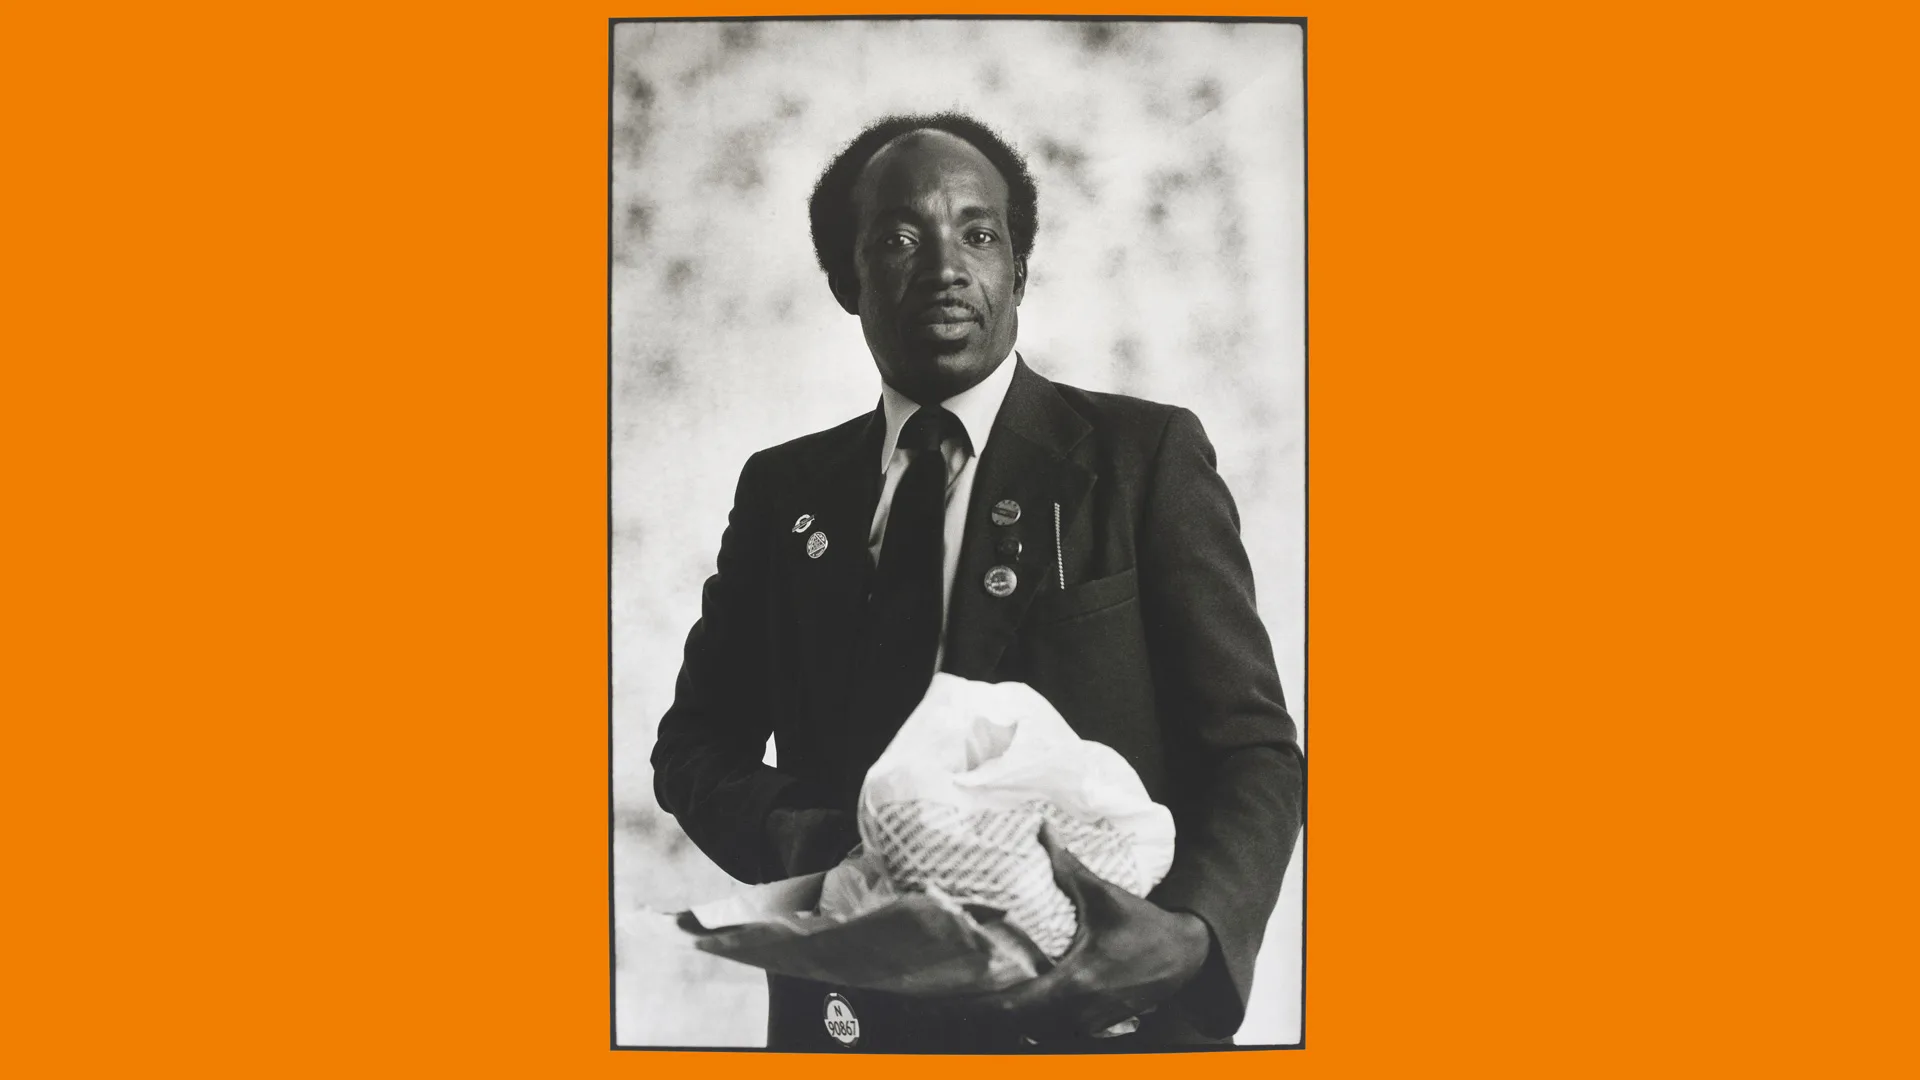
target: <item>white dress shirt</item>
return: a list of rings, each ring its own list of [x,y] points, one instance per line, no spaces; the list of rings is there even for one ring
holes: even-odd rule
[[[959,420],[973,446],[969,454],[966,443],[952,436],[942,441],[942,451],[948,463],[942,550],[942,617],[935,661],[935,671],[943,663],[947,619],[979,456],[984,453],[994,422],[1008,392],[1015,369],[1018,354],[1011,352],[987,378],[973,387],[940,403]],[[901,428],[921,406],[883,382],[882,399],[886,430],[878,464],[884,474],[883,486],[869,533],[869,553],[877,567],[893,496],[917,451],[895,448]]]

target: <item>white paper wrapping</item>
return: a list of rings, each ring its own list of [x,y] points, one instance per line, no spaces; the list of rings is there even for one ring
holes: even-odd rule
[[[962,903],[996,907],[1050,959],[1064,955],[1078,927],[1073,905],[1055,883],[1051,863],[1038,838],[1042,825],[1093,873],[1139,896],[1163,879],[1173,859],[1174,827],[1170,811],[1151,800],[1136,773],[1113,748],[1081,738],[1037,691],[1021,683],[983,684],[942,673],[869,772],[862,790],[858,814],[864,852],[832,878],[821,911],[848,913],[901,890],[936,889]]]

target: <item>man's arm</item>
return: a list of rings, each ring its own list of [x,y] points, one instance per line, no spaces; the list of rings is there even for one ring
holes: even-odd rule
[[[833,865],[846,848],[830,856],[822,852],[857,842],[857,832],[846,813],[806,809],[811,802],[796,779],[763,763],[773,715],[765,695],[768,682],[765,602],[769,590],[767,546],[772,533],[763,515],[762,457],[756,454],[743,469],[713,576],[704,585],[701,616],[688,635],[673,704],[660,721],[652,760],[656,798],[701,850],[735,878],[754,884]]]
[[[1255,958],[1301,822],[1304,777],[1292,721],[1285,711],[1269,642],[1254,606],[1252,580],[1234,506],[1214,466],[1214,452],[1193,415],[1176,409],[1163,429],[1147,492],[1137,569],[1178,834],[1173,868],[1147,900],[1103,881],[1051,843],[1056,880],[1074,901],[1082,926],[1073,946],[1054,968],[1036,980],[958,1003],[971,1011],[1005,1017],[1036,1038],[1082,1035],[1171,1000],[1202,1034],[1230,1036],[1243,1020]]]
[[[1168,749],[1168,768],[1178,837],[1174,865],[1150,898],[1165,909],[1196,914],[1211,930],[1213,946],[1199,975],[1177,995],[1185,1011],[1204,1033],[1222,1038],[1238,1028],[1244,1016],[1255,961],[1304,814],[1304,768],[1294,724],[1286,711],[1269,638],[1257,612],[1251,568],[1240,534],[1237,510],[1217,470],[1214,450],[1194,414],[1176,409],[1165,427],[1146,506],[1139,560],[1142,611]]]

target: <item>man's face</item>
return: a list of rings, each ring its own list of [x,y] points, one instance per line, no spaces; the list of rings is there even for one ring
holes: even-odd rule
[[[1017,332],[1017,308],[1024,294],[1024,266],[1015,258],[1008,221],[1008,184],[987,158],[965,140],[944,132],[922,129],[889,142],[868,164],[854,188],[856,282],[833,281],[841,305],[861,317],[864,335],[884,379],[897,390],[924,405],[944,400],[984,380],[1010,354]]]

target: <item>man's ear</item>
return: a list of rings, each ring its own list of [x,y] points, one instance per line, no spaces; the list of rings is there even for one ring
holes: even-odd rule
[[[829,272],[828,279],[831,291],[844,310],[851,315],[859,315],[858,299],[859,295],[858,283],[853,275],[836,272]]]
[[[1016,306],[1023,300],[1025,287],[1027,279],[1027,260],[1022,257],[1016,259],[1014,279],[1015,283],[1014,298]]]

